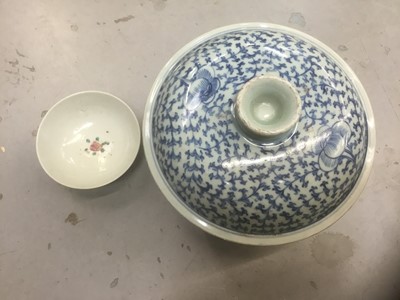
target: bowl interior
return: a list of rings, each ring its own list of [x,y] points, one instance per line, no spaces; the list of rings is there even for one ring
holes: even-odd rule
[[[46,173],[56,181],[68,187],[84,189],[99,187],[113,181],[122,175],[129,167],[136,157],[140,143],[140,131],[137,119],[131,109],[123,102],[112,95],[100,92],[82,92],[68,97],[60,101],[46,114],[40,126],[37,137],[37,154],[40,162]]]

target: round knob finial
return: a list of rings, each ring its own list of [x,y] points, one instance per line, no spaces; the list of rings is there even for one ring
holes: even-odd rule
[[[240,91],[237,97],[234,110],[236,119],[243,130],[253,138],[267,142],[273,142],[285,139],[291,134],[296,125],[299,120],[301,112],[301,99],[295,88],[287,81],[276,75],[263,75],[254,78],[247,82]]]

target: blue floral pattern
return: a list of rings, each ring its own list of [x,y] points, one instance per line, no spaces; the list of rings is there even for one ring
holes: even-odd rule
[[[334,170],[337,166],[339,162],[339,157],[344,156],[350,159],[353,159],[351,152],[347,151],[346,147],[351,134],[350,128],[348,124],[342,121],[339,121],[330,128],[321,127],[321,132],[319,136],[323,138],[316,143],[316,151],[319,155],[319,164],[321,169],[328,172]],[[347,156],[343,155],[347,153]]]
[[[151,118],[153,156],[170,189],[185,206],[204,220],[218,226],[244,234],[269,235],[285,233],[301,229],[323,219],[341,204],[353,188],[363,167],[368,143],[367,121],[359,95],[351,80],[334,60],[326,53],[313,44],[290,34],[266,28],[234,31],[209,39],[182,57],[169,72],[157,95]],[[241,133],[235,124],[232,109],[237,93],[246,82],[254,77],[268,73],[276,74],[290,82],[299,92],[302,102],[302,114],[295,133],[286,141],[278,145],[262,146],[249,142]]]
[[[183,79],[188,88],[187,95],[185,99],[185,105],[187,109],[192,110],[196,109],[201,103],[206,104],[210,103],[214,98],[219,87],[219,79],[213,76],[213,69],[209,70],[205,67],[198,70],[194,70],[194,76],[189,81]]]

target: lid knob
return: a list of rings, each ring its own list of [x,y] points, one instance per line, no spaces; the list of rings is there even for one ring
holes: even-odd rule
[[[237,123],[250,138],[269,143],[282,141],[290,136],[295,128],[299,120],[301,112],[301,100],[299,95],[293,86],[287,81],[278,76],[268,74],[253,78],[244,85],[237,96],[234,110]]]

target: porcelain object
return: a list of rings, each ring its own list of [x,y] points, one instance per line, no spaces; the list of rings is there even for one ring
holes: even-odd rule
[[[355,203],[367,181],[371,169],[375,144],[375,128],[372,110],[366,92],[350,67],[331,49],[316,39],[296,30],[278,25],[252,23],[234,25],[214,30],[192,41],[173,56],[157,77],[148,99],[143,123],[144,149],[150,169],[158,185],[171,204],[190,221],[211,234],[234,242],[257,245],[270,245],[286,243],[309,237],[333,224]]]
[[[133,162],[138,152],[140,144],[140,128],[134,113],[125,102],[110,94],[97,91],[86,91],[71,95],[63,99],[53,106],[47,113],[39,126],[36,143],[37,156],[41,165],[47,174],[57,182],[68,187],[79,189],[90,189],[105,185],[115,180],[125,173]]]

